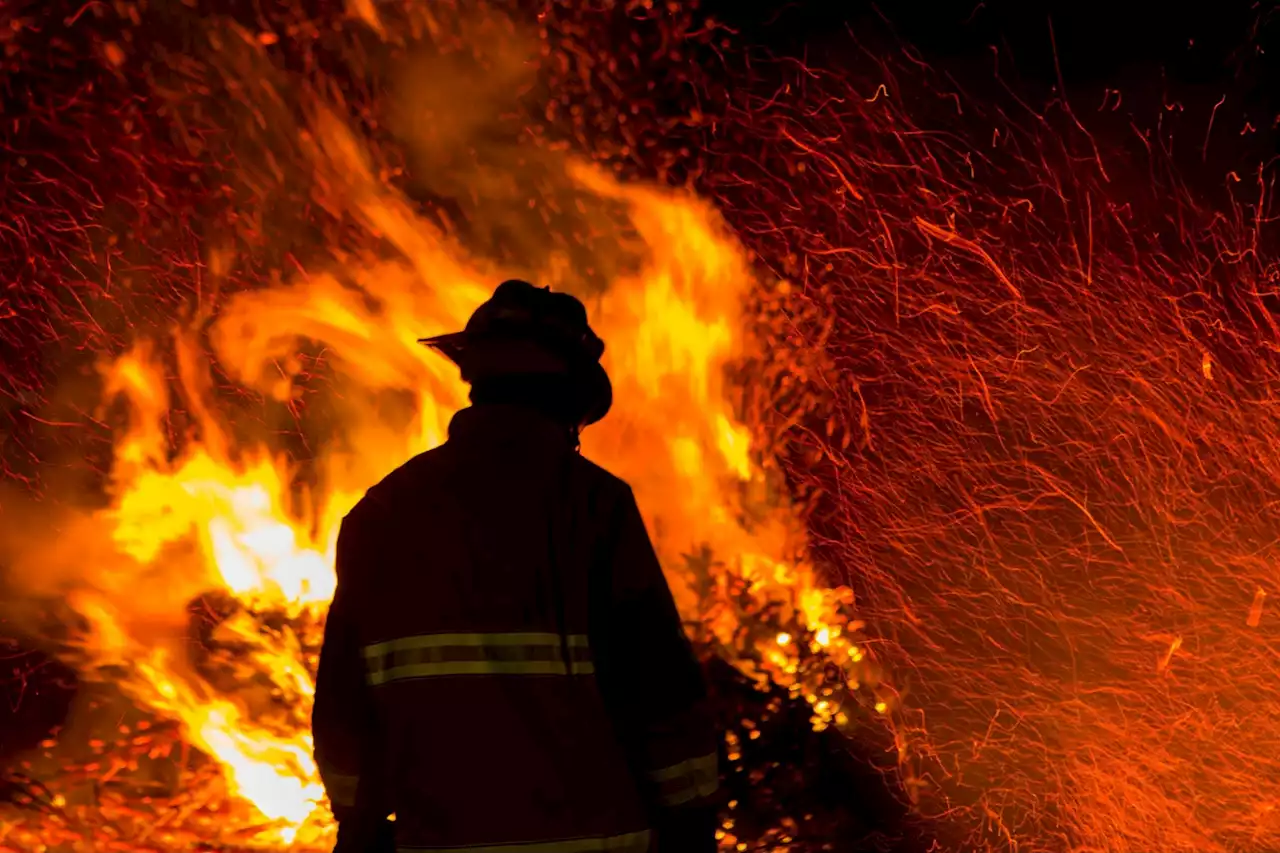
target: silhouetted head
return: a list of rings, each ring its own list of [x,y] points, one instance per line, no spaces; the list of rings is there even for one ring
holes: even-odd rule
[[[542,408],[574,430],[601,420],[612,406],[612,385],[599,360],[606,346],[590,327],[584,305],[574,297],[516,279],[500,283],[493,296],[476,310],[462,331],[420,340],[458,364],[464,380],[472,385],[472,402],[521,403]]]

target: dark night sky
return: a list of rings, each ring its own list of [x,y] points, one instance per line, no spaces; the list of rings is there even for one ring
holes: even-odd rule
[[[994,43],[1016,59],[1020,75],[1028,81],[1051,83],[1055,75],[1049,30],[1052,24],[1062,71],[1067,83],[1103,85],[1120,77],[1164,71],[1172,82],[1190,85],[1239,83],[1261,96],[1265,87],[1274,101],[1276,86],[1264,87],[1268,71],[1274,81],[1280,73],[1280,6],[1273,0],[1218,0],[1214,2],[1157,2],[1153,0],[985,0],[908,0],[754,3],[711,0],[703,6],[756,41],[781,50],[820,49],[847,28],[861,34],[888,26],[901,38],[919,48],[928,60],[942,65],[986,60]]]
[[[1236,167],[1242,160],[1257,162],[1280,153],[1276,123],[1280,113],[1280,3],[1274,0],[1004,0],[906,0],[761,3],[709,0],[703,7],[742,33],[747,41],[821,65],[839,64],[849,48],[851,32],[866,47],[889,48],[896,42],[912,45],[923,59],[979,96],[991,81],[997,51],[1002,79],[1034,103],[1052,99],[1058,75],[1055,58],[1074,110],[1083,115],[1100,105],[1106,88],[1121,90],[1136,124],[1149,127],[1167,103],[1183,105],[1182,126],[1197,137],[1190,149],[1199,154],[1209,116],[1219,99],[1208,171]],[[1247,121],[1257,131],[1240,135]]]

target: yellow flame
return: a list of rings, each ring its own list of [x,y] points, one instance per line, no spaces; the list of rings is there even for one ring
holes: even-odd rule
[[[320,112],[307,139],[311,157],[363,226],[395,251],[346,261],[276,287],[235,295],[210,328],[179,328],[171,342],[142,343],[104,369],[106,398],[128,406],[130,428],[117,440],[111,506],[95,515],[112,542],[118,561],[97,571],[68,601],[92,626],[84,646],[93,666],[126,669],[122,688],[142,707],[180,722],[185,739],[221,763],[228,791],[269,821],[258,842],[321,846],[332,834],[308,734],[319,620],[334,588],[333,556],[339,522],[366,488],[414,454],[441,443],[450,417],[467,399],[455,367],[415,341],[425,335],[460,328],[496,282],[510,274],[473,257],[380,180],[360,143],[333,117]],[[609,347],[605,358],[616,388],[615,411],[585,435],[585,453],[633,484],[683,612],[695,616],[699,605],[680,557],[703,546],[739,567],[752,592],[795,609],[823,649],[844,641],[833,615],[842,594],[822,588],[810,567],[795,561],[795,519],[784,505],[744,521],[742,483],[764,482],[747,429],[734,415],[723,373],[744,351],[741,311],[754,279],[744,254],[709,205],[687,194],[621,183],[590,165],[567,162],[564,179],[576,192],[620,207],[642,249],[638,262],[622,265],[604,293],[585,293],[563,258],[553,257],[538,281],[579,292]],[[304,348],[322,349],[333,376],[329,390],[340,428],[315,459],[315,476],[302,485],[294,468],[259,442],[232,439],[199,343],[205,330],[212,355],[233,380],[278,402],[294,397]],[[185,609],[194,598],[214,591],[236,602],[215,629],[213,640],[236,649],[226,664],[246,688],[215,684],[192,656]],[[793,678],[797,643],[781,632],[761,663],[737,662],[752,678]],[[176,444],[165,423],[177,399],[196,423]],[[722,643],[732,646],[737,626],[724,614],[708,626]],[[831,704],[791,682],[794,694],[808,697],[825,726]],[[167,376],[160,353],[167,343],[177,348],[178,376]],[[286,628],[264,629],[271,613],[288,617]],[[844,659],[858,661],[862,652],[850,645]]]

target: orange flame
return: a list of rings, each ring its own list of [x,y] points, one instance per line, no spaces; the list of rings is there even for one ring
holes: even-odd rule
[[[207,330],[211,353],[200,350],[202,328],[192,325],[173,333],[179,375],[165,376],[161,342],[143,342],[103,370],[108,401],[125,401],[131,424],[116,446],[112,506],[93,515],[93,523],[108,532],[117,560],[68,596],[68,602],[91,626],[82,644],[85,673],[125,671],[120,687],[142,708],[180,723],[183,740],[220,762],[227,790],[267,821],[252,839],[259,844],[324,845],[333,830],[311,753],[308,724],[314,689],[311,673],[323,610],[334,589],[333,553],[339,521],[367,486],[413,455],[442,441],[450,415],[465,402],[465,389],[451,363],[415,342],[418,337],[460,327],[506,272],[476,258],[381,181],[359,141],[333,115],[320,111],[308,139],[315,168],[341,193],[354,217],[396,248],[393,258],[370,255],[274,288],[236,295]],[[585,452],[631,482],[648,517],[681,609],[692,619],[704,611],[680,558],[701,546],[738,567],[755,597],[795,607],[818,648],[840,651],[850,665],[863,658],[834,616],[841,595],[822,588],[799,554],[796,519],[788,507],[745,497],[765,478],[728,396],[723,370],[747,347],[740,311],[754,280],[743,253],[709,205],[685,194],[622,183],[581,162],[565,161],[564,181],[576,192],[619,207],[641,247],[638,262],[616,276],[605,294],[581,293],[609,347],[605,361],[615,380],[617,402],[612,415],[585,435]],[[278,401],[290,400],[301,365],[296,353],[305,346],[321,346],[331,367],[341,429],[316,460],[318,482],[304,487],[287,461],[258,443],[234,439],[208,375],[210,355],[237,381]],[[230,595],[237,604],[215,630],[215,640],[234,645],[233,665],[246,690],[216,686],[190,656],[185,615],[188,602],[211,591]],[[817,725],[847,721],[828,701],[799,685],[794,650],[781,637],[759,666],[742,658],[744,672],[790,684],[814,705]],[[177,459],[165,420],[179,399],[194,416],[194,426]],[[558,287],[575,287],[565,261],[555,260],[536,279]],[[735,621],[725,610],[706,627],[727,647],[734,646]],[[263,627],[272,612],[289,619],[284,629]],[[267,685],[266,700],[247,686]]]

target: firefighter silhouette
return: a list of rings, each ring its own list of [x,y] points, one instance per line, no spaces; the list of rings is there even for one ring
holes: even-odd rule
[[[508,280],[475,312],[463,331],[421,341],[453,359],[471,388],[471,406],[454,415],[445,444],[414,458],[371,489],[342,523],[337,550],[337,588],[326,625],[313,716],[315,756],[339,826],[338,851],[480,851],[484,853],[698,853],[715,850],[716,736],[706,706],[704,681],[629,485],[579,455],[578,432],[610,411],[613,387],[599,360],[605,349],[577,298]]]

